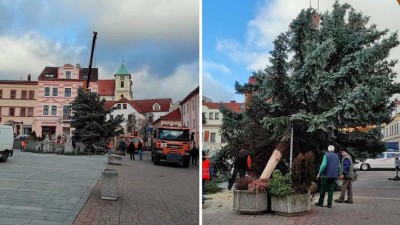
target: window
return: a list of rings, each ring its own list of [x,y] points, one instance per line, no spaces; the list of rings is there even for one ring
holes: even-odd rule
[[[51,109],[51,115],[57,115],[57,106],[52,106]]]
[[[24,89],[21,93],[21,99],[27,99],[27,91],[25,90]]]
[[[11,107],[9,109],[9,116],[14,116],[15,112],[15,108]]]
[[[3,90],[1,88],[0,90],[0,99],[1,99],[3,94]]]
[[[125,102],[123,105],[123,109],[127,109],[127,104]]]
[[[184,105],[182,111],[183,109],[183,115],[185,115],[185,108]]]
[[[17,98],[16,97],[16,90],[11,90],[10,94],[10,98],[13,99]]]
[[[206,114],[204,111],[202,114],[202,124],[206,124],[207,123]]]
[[[113,120],[113,115],[110,115],[110,120]]]
[[[71,97],[71,88],[65,88],[64,96],[67,97]]]
[[[216,112],[215,115],[215,120],[219,120],[219,112]]]
[[[71,71],[66,71],[65,79],[66,78],[67,79],[71,79]]]
[[[50,96],[50,87],[45,87],[44,94],[44,96]]]
[[[221,143],[227,143],[227,140],[225,136],[223,135],[221,135]]]
[[[211,111],[209,114],[209,120],[213,120],[213,113]]]
[[[194,100],[192,100],[192,109],[194,112],[195,107]]]
[[[117,104],[116,109],[121,109],[121,104]]]
[[[210,142],[211,143],[215,143],[216,139],[216,133],[211,133]]]
[[[192,128],[195,128],[195,119],[193,118]]]
[[[64,105],[63,108],[63,118],[66,119],[71,117],[71,105]]]
[[[55,87],[54,86],[52,96],[58,96],[58,89],[59,88]]]
[[[122,85],[120,85],[122,89],[123,87],[124,89],[124,81],[120,81],[122,82],[120,84]]]
[[[155,103],[153,106],[153,110],[156,110],[154,111],[158,110],[157,111],[160,110],[161,107],[160,106],[158,103]]]
[[[44,105],[43,108],[43,115],[49,115],[49,106],[48,105]]]
[[[31,116],[29,117],[33,116],[33,108],[28,108],[28,116]]]
[[[20,116],[23,117],[26,115],[26,108],[20,108]]]
[[[34,91],[29,91],[29,99],[34,99]]]

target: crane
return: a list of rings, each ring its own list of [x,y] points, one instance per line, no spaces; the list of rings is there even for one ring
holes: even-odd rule
[[[83,89],[85,93],[86,91],[89,87],[90,80],[92,68],[92,63],[94,51],[95,45],[97,34],[98,33],[94,31],[93,34],[92,46],[91,50],[91,54],[90,58],[89,67],[88,76],[86,82],[84,79],[83,84]]]

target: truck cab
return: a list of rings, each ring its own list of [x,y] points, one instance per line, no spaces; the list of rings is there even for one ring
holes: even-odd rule
[[[4,125],[0,125],[0,161],[2,162],[6,162],[8,158],[9,157],[13,155],[13,145],[14,139],[13,128],[12,126]]]
[[[178,163],[182,166],[188,168],[190,161],[190,133],[188,128],[180,127],[176,127],[162,126],[157,128],[153,130],[152,149],[152,160],[156,166],[160,161],[164,161],[174,163]]]

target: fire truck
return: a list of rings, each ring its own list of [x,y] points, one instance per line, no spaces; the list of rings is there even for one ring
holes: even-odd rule
[[[191,144],[190,139],[190,132],[188,128],[181,127],[165,126],[160,126],[153,130],[152,147],[152,160],[154,163],[154,165],[159,165],[159,161],[163,161],[175,163],[179,163],[183,167],[189,168],[190,158],[190,148]]]

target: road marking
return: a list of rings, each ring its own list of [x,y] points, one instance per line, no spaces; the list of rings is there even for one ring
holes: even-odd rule
[[[400,200],[400,198],[391,198],[377,197],[354,197],[352,198],[363,199],[370,199],[385,200]]]

